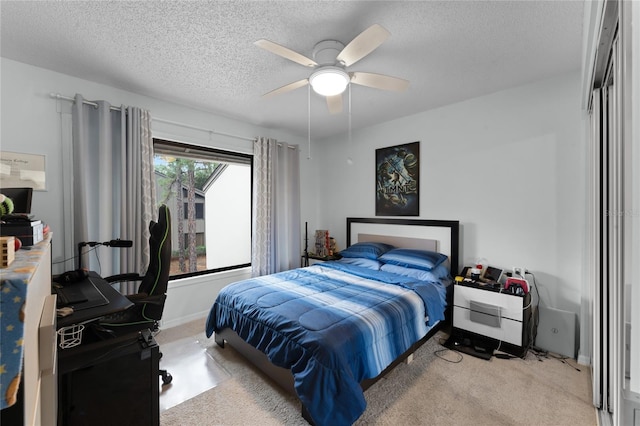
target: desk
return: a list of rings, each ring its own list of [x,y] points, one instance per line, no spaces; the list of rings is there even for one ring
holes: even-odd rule
[[[119,312],[132,307],[133,303],[123,295],[112,287],[109,283],[102,278],[94,271],[90,271],[88,278],[80,282],[69,285],[78,286],[91,285],[91,281],[110,302],[105,305],[87,309],[75,311],[74,313],[66,317],[59,317],[57,320],[58,329],[72,325],[84,323],[101,317],[107,315]]]
[[[105,426],[118,425],[144,425],[155,426],[159,425],[159,348],[149,330],[145,330],[89,344],[84,344],[61,351],[59,356],[58,409],[58,425],[72,426],[79,425]]]
[[[100,340],[85,330],[81,343],[76,346],[58,350],[58,424],[68,426],[92,424],[93,425],[136,424],[159,425],[159,349],[149,330],[135,332],[122,336]],[[130,301],[96,273],[91,271],[86,279],[80,282],[67,285],[80,286],[89,286],[93,283],[109,302],[105,305],[79,310],[66,317],[58,318],[57,324],[59,329],[96,320],[104,316],[123,311],[134,305]]]

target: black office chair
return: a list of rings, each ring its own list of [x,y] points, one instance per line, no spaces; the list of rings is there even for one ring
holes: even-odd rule
[[[143,277],[137,273],[128,273],[111,276],[104,278],[108,283],[141,281],[137,294],[125,295],[134,305],[130,308],[122,312],[104,317],[100,320],[98,325],[102,330],[113,336],[117,336],[140,330],[149,329],[153,332],[158,330],[164,307],[170,270],[171,254],[171,229],[170,212],[167,206],[163,204],[159,207],[158,222],[152,221],[149,226],[150,232],[149,244],[151,259],[146,273]],[[171,375],[165,370],[159,370],[164,384],[170,383],[172,379]]]

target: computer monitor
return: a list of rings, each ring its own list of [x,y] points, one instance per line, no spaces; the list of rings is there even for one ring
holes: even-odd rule
[[[31,209],[32,195],[33,189],[25,187],[26,188],[0,188],[0,193],[11,199],[14,205],[14,209],[13,213],[31,213]]]

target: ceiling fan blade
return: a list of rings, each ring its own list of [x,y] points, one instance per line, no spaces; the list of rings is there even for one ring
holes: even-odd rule
[[[343,108],[343,101],[342,94],[338,94],[340,95],[328,96],[326,98],[327,104],[330,114],[337,114],[342,112]]]
[[[284,58],[308,67],[314,67],[319,65],[316,62],[309,58],[290,49],[268,40],[264,39],[261,39],[254,42],[255,45]]]
[[[350,74],[351,78],[350,82],[356,84],[383,90],[394,91],[402,91],[406,90],[410,81],[399,78],[381,74],[362,72],[353,72],[348,74]]]
[[[382,44],[391,34],[384,28],[378,24],[374,24],[355,37],[337,56],[337,61],[341,62],[346,66],[350,66],[366,56]]]
[[[279,88],[273,90],[263,95],[263,98],[268,98],[273,96],[291,91],[304,86],[308,84],[308,79],[303,79],[283,86]]]

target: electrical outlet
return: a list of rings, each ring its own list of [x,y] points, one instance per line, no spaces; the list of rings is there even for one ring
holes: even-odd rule
[[[520,277],[524,279],[525,277],[526,268],[520,267],[513,267],[513,276],[516,277]]]

